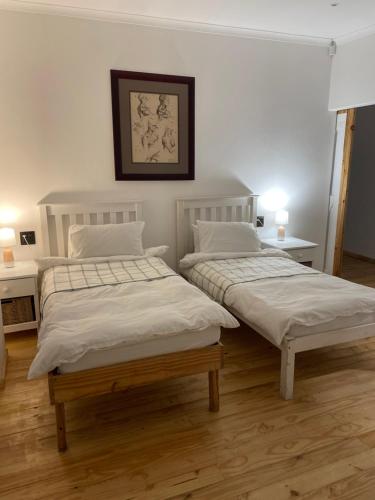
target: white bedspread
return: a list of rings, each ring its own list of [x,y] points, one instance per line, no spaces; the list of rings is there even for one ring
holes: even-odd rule
[[[44,316],[38,337],[38,352],[29,370],[28,378],[32,379],[48,372],[61,364],[75,362],[89,351],[141,343],[163,336],[172,335],[182,331],[202,330],[212,326],[220,326],[231,328],[239,326],[237,320],[218,304],[212,301],[196,288],[190,285],[181,277],[176,275],[160,279],[86,288],[79,290],[58,292],[50,295],[44,306]]]
[[[252,327],[280,346],[285,335],[298,336],[303,331],[306,335],[306,329],[314,327],[316,331],[325,331],[336,320],[341,319],[340,328],[345,327],[345,321],[349,322],[347,326],[354,326],[352,319],[361,317],[363,319],[365,315],[375,315],[375,290],[371,288],[349,282],[323,273],[298,275],[286,277],[278,277],[277,270],[269,268],[273,276],[246,283],[233,284],[226,290],[223,300],[224,304],[237,310],[249,323]],[[220,254],[190,254],[181,261],[183,273],[190,279],[193,275],[192,270],[196,264],[211,260],[219,260],[225,258],[235,258],[235,254],[226,255]],[[246,257],[254,260],[266,255],[270,256],[269,251],[263,251]],[[285,266],[296,264],[286,259]],[[262,266],[266,259],[262,259]],[[244,257],[241,253],[238,257]]]

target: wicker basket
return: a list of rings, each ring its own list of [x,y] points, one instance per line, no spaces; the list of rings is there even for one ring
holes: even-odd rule
[[[3,319],[3,325],[11,325],[21,323],[30,322],[35,320],[35,316],[33,302],[33,297],[29,296],[27,297],[21,297],[10,299],[3,299],[1,303]]]

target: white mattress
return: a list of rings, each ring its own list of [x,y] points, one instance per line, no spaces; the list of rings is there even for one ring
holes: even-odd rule
[[[236,281],[231,277],[233,269],[240,273],[243,266],[243,256],[230,254],[226,256],[222,254],[189,254],[180,263],[185,275],[195,284],[195,275],[204,275],[204,280],[199,279],[197,284],[209,294],[217,289],[224,291],[223,303],[247,322],[250,326],[276,345],[281,345],[284,336],[299,337],[371,324],[375,323],[375,289],[321,273],[316,274],[294,273],[296,265],[281,254],[278,259],[262,258],[272,256],[262,251],[246,257],[256,277],[258,268],[260,279],[248,279]],[[281,271],[275,266],[271,266],[272,260],[284,260]],[[214,266],[205,266],[206,261],[217,261]],[[289,275],[281,273],[292,267],[293,274]],[[232,262],[238,260],[238,269]],[[230,282],[228,286],[223,286],[226,282]]]
[[[225,297],[225,303],[233,312],[238,311],[248,324],[273,343],[280,345],[284,336],[295,338],[375,323],[375,291],[371,288],[354,284],[338,278],[323,274],[312,276],[298,276],[290,278],[278,278],[262,280],[256,282],[237,285],[230,288]]]
[[[338,330],[367,325],[371,324],[375,324],[375,313],[368,314],[364,313],[360,313],[347,317],[338,317],[332,320],[322,324],[310,326],[304,325],[300,325],[296,326],[287,333],[288,338],[292,339],[301,337],[310,336],[316,334],[333,332]],[[244,317],[242,313],[233,306],[227,308],[236,316],[243,319],[250,327],[271,342],[276,343],[274,338],[263,328],[249,319]]]
[[[208,346],[214,344],[220,340],[220,327],[210,327],[200,331],[186,331],[166,337],[162,337],[138,344],[93,351],[87,353],[76,362],[62,364],[59,368],[59,373],[68,373],[125,362],[128,361],[170,353],[184,351]]]
[[[178,275],[164,278],[105,285],[74,290],[66,290],[50,295],[43,308],[43,317],[38,334],[38,351],[29,370],[28,379],[34,379],[56,368],[68,369],[65,365],[71,365],[70,370],[78,370],[172,351],[188,349],[202,345],[202,332],[212,327],[216,327],[216,334],[203,342],[203,345],[215,343],[219,337],[219,327],[233,328],[238,326],[237,320],[224,309]],[[182,332],[189,332],[186,344],[182,343],[175,346],[170,339],[180,336]]]

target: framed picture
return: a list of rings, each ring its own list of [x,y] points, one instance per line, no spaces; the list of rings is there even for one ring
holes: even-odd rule
[[[115,180],[194,180],[195,133],[194,122],[195,78],[189,77],[111,70],[111,81],[114,145],[115,169]]]

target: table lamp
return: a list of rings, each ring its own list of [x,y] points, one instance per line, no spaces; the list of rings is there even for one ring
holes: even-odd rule
[[[16,246],[16,240],[15,229],[6,227],[4,228],[0,228],[0,247],[3,248],[3,258],[4,266],[9,268],[10,267],[14,267],[14,257],[13,252],[11,247]]]
[[[278,210],[276,213],[275,218],[275,222],[278,226],[279,225],[277,233],[277,238],[280,242],[285,240],[285,227],[288,223],[288,211],[284,210]]]

